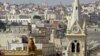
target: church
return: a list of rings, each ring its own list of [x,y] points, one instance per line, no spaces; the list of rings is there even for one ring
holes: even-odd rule
[[[72,16],[71,14],[71,19],[68,19],[67,32],[66,34],[67,38],[67,56],[86,56],[86,36],[87,38],[86,31],[86,23],[85,18],[82,17],[81,11],[81,7],[79,3],[79,0],[74,0],[73,9]]]

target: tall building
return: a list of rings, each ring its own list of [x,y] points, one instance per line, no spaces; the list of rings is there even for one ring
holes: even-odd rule
[[[79,0],[74,0],[73,9],[73,11],[71,19],[68,20],[68,24],[67,28],[68,26],[67,31],[67,46],[68,44],[67,49],[67,55],[70,56],[86,56],[86,24],[85,19],[82,18],[80,4],[79,5]]]

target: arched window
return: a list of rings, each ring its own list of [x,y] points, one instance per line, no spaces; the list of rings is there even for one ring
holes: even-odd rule
[[[77,40],[73,40],[75,41],[71,43],[71,51],[74,52],[80,52],[80,44]]]
[[[77,43],[77,52],[80,52],[80,45],[81,44]]]
[[[72,52],[75,52],[75,44],[73,42],[71,48]]]

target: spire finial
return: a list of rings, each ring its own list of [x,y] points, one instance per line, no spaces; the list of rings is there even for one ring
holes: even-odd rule
[[[70,27],[69,25],[70,29],[77,21],[80,25],[81,23],[80,22],[81,20],[80,15],[81,17],[80,10],[81,12],[80,7],[79,0],[74,0],[73,9],[73,10],[70,22]]]

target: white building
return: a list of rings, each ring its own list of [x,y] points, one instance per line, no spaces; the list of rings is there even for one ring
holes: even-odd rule
[[[56,19],[57,15],[56,14],[53,10],[45,10],[44,13],[44,18],[47,20],[52,19]]]
[[[3,50],[8,50],[8,45],[9,45],[9,43],[14,43],[14,44],[10,44],[13,45],[16,44],[17,45],[16,43],[22,43],[22,38],[21,37],[22,35],[26,35],[25,33],[20,33],[20,34],[17,34],[17,33],[0,33],[0,48],[2,50],[3,49]],[[19,44],[18,44],[19,45]]]
[[[33,19],[34,14],[17,14],[15,15],[7,14],[5,15],[0,15],[0,20],[2,20],[2,21],[11,23],[14,22],[18,23],[22,23],[22,25],[26,25],[31,22],[32,17]]]
[[[6,50],[27,50],[27,44],[25,43],[8,43],[8,49]]]
[[[81,13],[86,14],[95,12],[96,6],[95,8],[95,4],[84,4],[86,5],[82,5],[82,8],[83,12]]]

